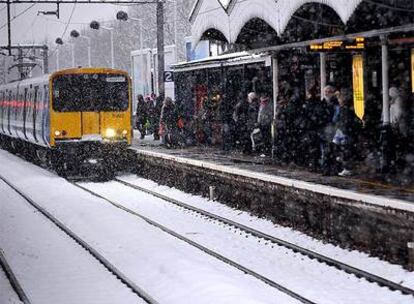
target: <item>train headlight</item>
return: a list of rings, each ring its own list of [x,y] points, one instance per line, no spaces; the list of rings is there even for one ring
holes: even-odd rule
[[[54,133],[56,137],[60,136],[61,134],[62,133],[58,130],[57,129]]]
[[[105,137],[110,138],[114,138],[116,135],[116,131],[114,129],[110,128],[106,129],[105,133]]]
[[[128,133],[128,131],[127,130],[123,130],[122,133],[123,137],[126,137]]]

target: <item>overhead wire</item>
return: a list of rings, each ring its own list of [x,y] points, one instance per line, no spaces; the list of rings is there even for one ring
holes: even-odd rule
[[[25,13],[37,4],[38,3],[34,3],[32,4],[21,12],[12,18],[11,18],[10,22],[16,19]],[[0,27],[0,30],[7,26],[8,23],[6,23],[4,24]]]
[[[370,4],[385,8],[397,11],[406,12],[410,12],[414,13],[414,9],[409,9],[398,7],[393,6],[385,4],[386,3],[379,3],[375,1],[371,0],[363,0],[366,2]]]
[[[70,24],[71,24],[71,20],[73,16],[76,6],[76,2],[75,2],[72,8],[72,10],[70,14],[70,16],[67,22],[64,30],[61,36],[62,39],[65,35]],[[48,54],[48,58],[49,57],[53,56],[56,52],[59,46],[56,46],[54,50]]]

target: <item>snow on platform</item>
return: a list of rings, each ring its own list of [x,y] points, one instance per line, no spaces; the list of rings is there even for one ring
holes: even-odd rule
[[[357,177],[346,178],[333,176],[326,177],[319,174],[307,172],[302,169],[296,167],[292,168],[284,168],[271,164],[269,157],[251,156],[247,156],[237,152],[226,152],[217,148],[205,147],[193,147],[181,149],[169,149],[147,141],[140,142],[138,141],[133,144],[131,148],[141,154],[157,158],[174,161],[175,162],[209,169],[230,174],[252,178],[267,182],[296,188],[313,192],[346,199],[382,207],[389,207],[406,211],[414,212],[414,189],[407,187],[399,187],[372,181],[364,180]]]

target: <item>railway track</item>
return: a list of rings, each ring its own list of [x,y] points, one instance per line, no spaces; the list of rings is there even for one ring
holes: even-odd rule
[[[0,266],[4,271],[6,275],[7,279],[8,278],[13,289],[16,293],[20,300],[23,304],[31,304],[30,300],[29,299],[17,278],[16,277],[12,269],[8,263],[5,254],[1,248],[0,251]]]
[[[115,181],[123,185],[146,193],[180,207],[205,217],[233,227],[258,238],[286,248],[295,252],[316,260],[329,266],[334,267],[359,278],[363,278],[370,282],[378,284],[379,286],[386,287],[393,291],[399,291],[404,294],[414,296],[414,290],[360,269],[320,254],[316,252],[286,241],[269,235],[245,225],[190,205],[178,200],[149,189],[132,184],[116,178]]]
[[[316,302],[310,300],[293,291],[270,279],[220,254],[184,236],[149,218],[133,210],[115,202],[89,189],[88,189],[77,183],[72,181],[68,181],[75,186],[85,191],[94,196],[103,200],[117,208],[122,210],[143,220],[149,224],[184,242],[229,265],[239,270],[256,278],[286,294],[302,303],[309,304],[316,304]]]
[[[135,294],[149,304],[157,304],[159,303],[155,300],[141,288],[138,286],[127,277],[116,267],[96,250],[81,238],[77,235],[69,228],[65,225],[58,219],[45,209],[38,204],[23,192],[17,187],[11,183],[8,179],[1,175],[0,174],[0,179],[12,189],[29,204],[38,211],[50,221],[54,224],[62,231],[71,238],[88,252],[110,272],[118,279],[127,287],[132,290]]]

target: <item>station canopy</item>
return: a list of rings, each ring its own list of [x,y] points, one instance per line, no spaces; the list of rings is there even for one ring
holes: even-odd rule
[[[193,44],[195,47],[200,40],[221,40],[232,46],[245,45],[241,50],[236,47],[235,51],[242,51],[248,49],[259,49],[265,46],[269,46],[343,35],[353,33],[368,31],[414,24],[414,1],[398,0],[316,0],[310,1],[302,0],[196,0],[190,15]]]

